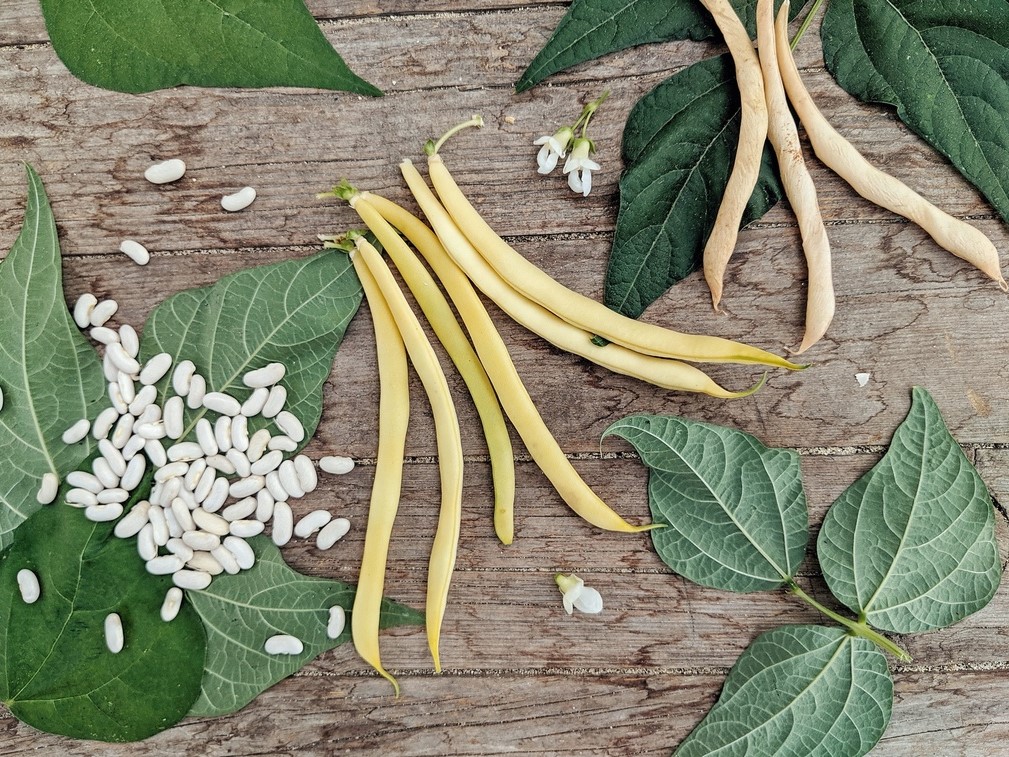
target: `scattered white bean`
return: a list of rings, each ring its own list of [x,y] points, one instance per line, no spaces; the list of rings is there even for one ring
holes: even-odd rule
[[[117,379],[119,372],[118,368],[115,367],[107,353],[103,357],[102,363],[103,367],[103,371],[106,381],[110,383],[115,382]]]
[[[315,490],[318,484],[318,477],[312,460],[305,455],[299,455],[294,458],[294,467],[300,484],[305,493],[309,493]]]
[[[114,534],[119,538],[130,538],[138,535],[148,522],[148,512],[151,506],[150,502],[146,500],[142,500],[132,507],[130,511],[116,525],[114,529]]]
[[[167,436],[172,439],[178,439],[182,436],[184,429],[184,402],[182,397],[174,396],[166,400],[163,411],[163,424]]]
[[[55,499],[57,495],[59,487],[59,479],[57,475],[50,471],[43,475],[39,489],[36,496],[36,500],[40,504],[46,505],[52,503]]]
[[[236,212],[244,209],[253,203],[256,198],[256,190],[252,187],[246,187],[233,194],[223,196],[221,200],[221,205],[224,210],[230,212]]]
[[[175,555],[162,555],[146,562],[145,567],[148,573],[155,575],[168,575],[184,568],[184,561]]]
[[[219,450],[216,440],[213,426],[207,418],[202,418],[197,422],[196,429],[196,433],[199,446],[202,450],[203,455],[208,456],[212,456],[218,454]]]
[[[207,512],[201,508],[193,511],[192,516],[197,526],[204,531],[215,536],[222,536],[227,535],[230,531],[230,523],[224,518],[216,514]]]
[[[288,492],[290,496],[297,499],[304,496],[304,491],[301,486],[292,460],[285,460],[280,466],[278,470],[281,485]]]
[[[97,342],[106,346],[120,341],[119,335],[116,330],[103,326],[92,328],[89,332],[90,337]]]
[[[206,380],[201,374],[194,374],[190,380],[189,389],[186,402],[188,407],[195,410],[203,406],[203,402],[206,392]]]
[[[170,512],[173,514],[177,523],[183,531],[196,531],[197,527],[192,514],[185,500],[181,497],[177,497],[172,500]],[[167,516],[169,511],[165,511]]]
[[[191,492],[194,491],[207,468],[206,459],[201,457],[192,462],[184,478],[183,486]]]
[[[293,452],[298,448],[298,444],[292,439],[285,435],[280,435],[276,436],[273,436],[268,443],[268,449],[272,451],[278,450],[284,452]]]
[[[256,520],[237,520],[231,523],[230,533],[236,537],[247,538],[260,534],[264,531],[265,527],[263,522]]]
[[[272,495],[276,502],[285,502],[290,496],[280,481],[278,472],[274,471],[266,475],[265,481],[268,492]]]
[[[275,362],[269,364],[262,368],[247,372],[243,377],[243,382],[246,386],[254,389],[271,387],[283,379],[286,373],[286,368],[283,363]]]
[[[233,416],[239,415],[241,411],[241,403],[235,398],[223,392],[208,392],[203,398],[203,406],[210,410],[220,413],[224,415]]]
[[[194,555],[194,550],[190,547],[180,538],[171,538],[166,544],[166,548],[169,552],[178,557],[184,562],[188,562]]]
[[[170,369],[172,364],[172,356],[168,353],[159,353],[148,360],[140,374],[140,381],[144,386],[153,385],[159,382],[167,373]]]
[[[237,499],[255,495],[265,484],[265,480],[263,476],[254,476],[249,476],[231,484],[229,491],[230,495]]]
[[[144,385],[136,395],[133,401],[129,405],[129,411],[132,416],[139,417],[151,407],[158,407],[154,403],[157,396],[157,389],[152,385]]]
[[[153,465],[157,467],[163,467],[167,462],[167,456],[161,441],[157,438],[145,439],[144,450]],[[161,427],[164,428],[163,422]],[[144,424],[147,425],[154,425],[152,424]]]
[[[155,474],[155,481],[162,483],[174,477],[181,477],[185,475],[189,468],[189,464],[184,462],[179,461],[170,463],[159,468]]]
[[[252,435],[249,442],[249,447],[246,451],[246,455],[252,464],[261,459],[266,451],[271,437],[270,432],[266,429],[261,429]]]
[[[181,608],[183,597],[182,590],[176,586],[172,586],[166,593],[165,598],[160,611],[160,617],[165,622],[170,622],[176,618]]]
[[[231,434],[232,447],[240,452],[244,453],[248,450],[250,442],[248,432],[248,418],[242,415],[238,415],[232,419]]]
[[[165,517],[165,512],[160,506],[152,505],[148,512],[149,520],[153,530],[152,534],[155,542],[159,547],[164,546],[171,537],[167,521]]]
[[[272,525],[272,539],[275,545],[279,547],[286,545],[290,541],[293,530],[293,514],[291,508],[286,502],[279,501],[275,503]]]
[[[120,246],[120,251],[129,257],[135,263],[142,266],[147,264],[150,259],[150,254],[146,247],[134,240],[124,240]]]
[[[179,442],[169,447],[166,452],[169,461],[175,462],[180,461],[189,462],[203,457],[204,453],[200,445],[194,442]]]
[[[36,574],[32,571],[28,569],[20,569],[15,577],[22,600],[27,604],[32,604],[40,598],[41,592],[40,582]]]
[[[335,640],[342,634],[345,627],[346,619],[346,613],[342,606],[337,605],[330,608],[327,626],[327,638]]]
[[[328,550],[338,541],[349,532],[350,526],[350,521],[345,518],[337,518],[333,520],[320,531],[317,538],[317,548],[321,550]]]
[[[267,639],[264,645],[264,650],[267,654],[274,655],[300,655],[304,650],[304,644],[297,638],[290,635],[275,635]]]
[[[211,551],[211,555],[220,563],[225,572],[231,575],[239,573],[241,569],[234,555],[223,545]]]
[[[205,572],[213,576],[219,575],[223,572],[223,568],[210,552],[201,550],[195,552],[193,557],[187,563],[187,567]]]
[[[112,444],[108,439],[103,439],[98,441],[98,449],[102,456],[108,463],[110,467],[117,477],[121,477],[125,473],[126,467],[126,462],[122,455],[121,451]]]
[[[72,488],[66,494],[65,499],[68,504],[87,506],[96,505],[98,504],[97,494],[85,489],[77,488]]]
[[[253,417],[261,413],[269,396],[269,389],[265,387],[260,387],[255,389],[241,407],[241,415],[248,417]]]
[[[107,345],[106,352],[113,364],[120,371],[129,375],[139,374],[140,370],[140,364],[135,358],[130,356],[122,344],[116,343]]]
[[[128,324],[123,324],[118,329],[119,340],[127,354],[131,357],[136,358],[139,353],[139,336],[133,327]]]
[[[177,395],[182,396],[188,395],[191,387],[191,381],[195,373],[195,366],[193,362],[188,360],[183,360],[177,365],[173,374],[172,381],[173,388]]]
[[[332,516],[327,510],[316,510],[301,518],[295,525],[293,531],[294,535],[300,538],[308,538],[318,530],[328,524],[332,520]]]
[[[119,418],[119,414],[115,408],[111,407],[102,411],[96,418],[92,427],[92,434],[95,439],[101,439],[106,438]]]
[[[190,531],[183,534],[182,539],[186,545],[198,552],[202,551],[209,552],[220,545],[220,539],[217,535],[201,531]]]
[[[265,475],[277,469],[283,461],[283,453],[277,449],[266,454],[258,461],[251,466],[251,472],[258,475]]]
[[[118,486],[120,481],[120,477],[114,473],[107,460],[103,457],[96,457],[92,464],[92,469],[95,476],[102,484],[105,488],[114,488]]]
[[[173,182],[179,180],[184,176],[186,169],[186,164],[180,159],[176,158],[153,164],[145,170],[144,176],[147,181],[154,184],[164,184]]]
[[[213,490],[213,487],[216,483],[217,477],[215,469],[207,467],[201,476],[194,490],[193,498],[195,502],[204,502]]]
[[[120,616],[116,613],[110,613],[105,617],[104,624],[104,631],[106,644],[110,652],[117,655],[124,647],[124,632]]]
[[[269,521],[273,516],[275,501],[268,489],[262,489],[256,494],[257,506],[255,513],[256,520],[263,522]]]
[[[214,424],[214,434],[217,445],[218,451],[222,454],[226,453],[231,447],[232,421],[231,416],[220,416]]]
[[[155,541],[153,535],[153,524],[147,522],[141,529],[137,536],[137,550],[140,557],[146,561],[152,559],[158,555],[158,546]]]
[[[67,475],[66,480],[67,484],[73,487],[77,487],[88,490],[96,494],[104,488],[104,485],[93,475],[84,471],[73,471]]]
[[[125,373],[121,372],[117,377],[117,382],[122,400],[128,405],[134,401],[136,396],[135,385],[131,377]]]
[[[281,431],[294,441],[300,443],[305,439],[305,433],[304,429],[298,418],[288,411],[282,411],[275,417],[275,422]]]
[[[241,569],[246,570],[252,568],[255,562],[255,554],[251,546],[243,539],[236,536],[229,536],[224,539],[223,545],[233,556]]]
[[[212,577],[209,573],[198,570],[190,570],[184,569],[174,573],[172,579],[174,584],[181,589],[198,590],[206,589],[211,583]]]
[[[257,507],[257,500],[253,497],[247,497],[229,506],[222,511],[221,516],[228,521],[233,521],[247,518],[255,512]]]
[[[134,416],[130,414],[121,415],[113,430],[111,438],[111,442],[114,447],[120,450],[123,448],[133,435],[133,428],[135,421]]]
[[[270,393],[262,411],[262,415],[268,418],[275,417],[283,408],[286,402],[287,396],[287,391],[284,386],[277,384],[271,388]]]
[[[208,512],[215,512],[221,508],[228,497],[229,483],[225,477],[216,478],[207,497],[202,501],[202,508]]]
[[[236,473],[241,477],[246,477],[250,475],[251,471],[251,466],[246,455],[242,452],[236,449],[229,449],[226,455],[226,458],[234,468]]]
[[[104,326],[115,314],[118,310],[118,304],[115,300],[107,299],[99,302],[92,308],[89,323],[91,327],[97,327]]]
[[[120,504],[127,501],[130,497],[130,493],[121,487],[110,489],[106,489],[97,495],[98,504]]]
[[[235,473],[235,469],[232,463],[223,455],[218,454],[206,458],[208,466],[213,468],[224,475],[231,475]]]
[[[76,324],[82,330],[88,328],[91,322],[91,315],[98,302],[97,298],[91,293],[84,293],[76,300],[73,310],[73,317]]]
[[[117,502],[110,504],[101,504],[88,506],[85,510],[85,516],[89,521],[96,522],[109,522],[117,519],[123,514],[123,506]]]
[[[118,383],[118,373],[117,375],[117,381],[108,383],[108,395],[113,408],[116,412],[117,416],[128,413],[128,403],[126,403]]]
[[[146,470],[146,458],[141,455],[137,455],[130,460],[120,482],[120,486],[127,491],[134,491],[140,483]]]
[[[319,461],[319,468],[329,474],[340,475],[346,474],[352,471],[355,467],[355,463],[351,458],[343,456],[324,456]]]

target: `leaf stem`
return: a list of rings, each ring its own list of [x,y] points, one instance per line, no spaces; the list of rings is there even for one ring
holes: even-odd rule
[[[790,580],[787,585],[788,591],[834,621],[845,627],[854,635],[866,639],[903,662],[909,662],[913,659],[910,654],[897,644],[870,627],[864,621],[856,622],[838,614],[821,604],[802,590],[798,585]]]
[[[451,137],[460,131],[466,128],[473,127],[481,128],[485,124],[481,115],[476,114],[468,120],[453,127],[444,134],[436,141],[428,140],[425,144],[424,149],[425,153],[429,156],[437,154],[443,144]]]
[[[823,0],[816,0],[813,6],[804,19],[800,27],[790,43],[790,49],[794,51],[798,43],[810,26],[814,18],[823,2]]]

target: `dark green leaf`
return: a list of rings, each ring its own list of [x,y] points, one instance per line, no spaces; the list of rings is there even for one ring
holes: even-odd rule
[[[731,670],[717,703],[674,753],[678,757],[702,757],[713,755],[756,757],[791,755],[805,757],[859,757],[869,752],[881,738],[890,719],[894,689],[884,655],[870,642],[850,636],[843,629],[814,626],[787,626],[764,633],[750,645]]]
[[[66,308],[62,289],[61,254],[54,219],[40,177],[28,166],[28,197],[23,228],[0,269],[0,389],[3,393],[0,426],[4,439],[0,447],[0,470],[4,471],[0,492],[0,548],[11,543],[14,530],[39,507],[36,497],[44,473],[55,472],[61,479],[91,454],[93,445],[90,438],[69,447],[61,441],[62,432],[82,418],[91,418],[104,405],[105,385],[100,360],[75,325]]]
[[[207,627],[207,667],[202,692],[190,713],[198,716],[221,715],[236,711],[272,685],[295,672],[323,652],[350,640],[350,609],[353,603],[354,587],[338,582],[301,575],[285,565],[278,549],[265,537],[248,539],[258,557],[253,568],[235,575],[222,575],[215,578],[208,589],[187,595]],[[382,628],[423,623],[423,616],[409,608],[384,600],[381,622]],[[269,636],[282,633],[297,636],[304,644],[304,653],[297,655],[267,655],[262,648]],[[336,640],[327,638],[328,609],[338,604],[348,612],[345,632]]]
[[[148,575],[132,540],[121,540],[112,535],[112,524],[87,522],[82,511],[54,504],[38,512],[19,529],[14,543],[0,558],[0,698],[16,717],[39,729],[76,738],[109,741],[141,740],[180,721],[200,693],[205,647],[204,628],[194,609],[185,605],[171,623],[162,622],[159,611],[171,578]],[[104,618],[113,611],[121,616],[125,633],[125,649],[113,655],[105,645]],[[15,576],[23,567],[34,571],[41,582],[41,598],[31,606],[22,602]]]
[[[525,91],[551,75],[574,65],[634,46],[659,41],[687,39],[699,40],[720,36],[708,13],[697,0],[574,0],[548,42],[532,62],[516,84],[517,92]],[[755,36],[755,18],[756,0],[730,0],[752,36]],[[797,0],[790,11],[793,19],[805,3]],[[776,0],[777,7],[782,0]]]
[[[679,574],[702,585],[740,592],[776,589],[793,576],[803,558],[808,538],[808,516],[797,455],[791,451],[767,448],[753,436],[732,429],[671,417],[638,415],[625,418],[609,427],[603,436],[618,435],[632,444],[649,470],[649,501],[653,522],[668,525],[650,532],[659,557]]]
[[[312,257],[244,270],[224,278],[209,288],[183,291],[157,306],[145,326],[141,346],[141,361],[163,351],[172,354],[174,362],[191,359],[207,381],[209,390],[227,392],[243,400],[250,392],[242,383],[244,373],[272,362],[281,362],[288,368],[283,383],[288,392],[286,407],[304,423],[306,440],[312,436],[321,416],[323,384],[330,375],[333,357],[361,300],[361,288],[347,255],[339,252],[324,252]],[[191,431],[205,411],[187,411],[187,428]],[[161,401],[167,394],[171,380],[167,376],[159,385]],[[265,419],[250,420],[250,428],[265,425]]]
[[[828,512],[819,535],[817,549],[824,576],[834,596],[877,628],[898,633],[912,633],[948,626],[981,609],[991,600],[999,584],[1001,569],[995,536],[993,505],[983,481],[950,434],[933,399],[924,389],[914,388],[911,411],[893,436],[890,448],[877,465],[841,495]]]
[[[738,90],[730,57],[726,55],[701,61],[666,80],[639,101],[629,116],[624,135],[624,156],[628,167],[620,181],[620,206],[605,287],[605,303],[618,312],[636,318],[670,287],[701,266],[703,248],[713,225],[734,161],[740,126],[740,108]],[[743,226],[760,217],[783,196],[773,156],[766,149],[757,186],[744,214]]]
[[[186,84],[209,87],[246,87],[295,86],[342,90],[378,96],[382,92],[355,75],[329,43],[301,0],[98,0],[40,0],[48,31],[56,52],[74,75],[95,86],[126,92],[144,92]]]
[[[828,68],[841,86],[860,99],[894,105],[901,120],[954,163],[957,169],[990,200],[1005,220],[1009,221],[1009,125],[1004,115],[1009,111],[1009,5],[1003,0],[975,0],[953,4],[936,0],[831,0],[822,27],[824,55]]]

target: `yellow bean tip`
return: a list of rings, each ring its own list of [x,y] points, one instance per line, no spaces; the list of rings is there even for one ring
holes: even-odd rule
[[[998,285],[1003,292],[1009,292],[1009,285],[1003,277],[999,276],[996,280]]]
[[[767,381],[768,377],[767,371],[761,377],[756,384],[749,388],[735,392],[731,392],[728,398],[733,399],[737,399],[751,396],[763,388]]]

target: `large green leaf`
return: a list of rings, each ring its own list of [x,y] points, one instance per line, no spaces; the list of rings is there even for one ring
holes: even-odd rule
[[[40,506],[35,499],[44,473],[54,472],[61,478],[78,466],[92,451],[92,439],[68,446],[61,441],[62,432],[82,418],[92,418],[104,401],[105,385],[100,360],[71,319],[63,297],[61,271],[61,256],[53,214],[39,176],[28,166],[28,196],[23,228],[0,269],[0,389],[4,394],[0,414],[0,431],[4,438],[0,446],[0,549],[11,542],[14,530]]]
[[[1005,117],[1009,109],[1009,5],[1003,0],[975,0],[953,3],[936,0],[831,0],[822,27],[824,55],[828,68],[843,88],[861,99],[894,105],[901,120],[949,159],[965,177],[982,191],[1003,217],[1009,222],[1009,122]]]
[[[629,116],[624,135],[624,157],[627,168],[620,181],[620,205],[603,298],[610,308],[635,318],[670,287],[701,266],[704,244],[709,236],[735,159],[741,116],[738,90],[730,56],[725,55],[700,61],[664,81],[638,102]],[[772,152],[766,148],[759,179],[742,221],[744,225],[760,217],[783,196]]]
[[[834,596],[877,628],[898,633],[913,633],[947,626],[986,606],[998,587],[1001,571],[995,534],[992,502],[983,481],[950,434],[933,399],[924,389],[914,388],[911,411],[895,433],[889,449],[877,465],[843,493],[828,511],[817,541],[818,558],[825,578]]]
[[[788,626],[763,633],[745,651],[730,672],[718,702],[674,753],[678,757],[704,757],[715,754],[726,757],[779,757],[787,755],[806,757],[859,757],[870,751],[883,735],[892,711],[893,685],[884,655],[871,642],[848,635],[843,629],[816,626]]]
[[[574,0],[549,40],[516,83],[516,91],[521,92],[530,88],[549,76],[575,65],[622,49],[653,42],[684,39],[700,40],[720,36],[708,13],[696,0]],[[756,0],[730,0],[753,37],[755,33]],[[798,0],[792,6],[791,17],[795,16],[805,3]],[[782,0],[776,0],[777,7]]]
[[[209,390],[227,392],[243,400],[250,392],[242,383],[244,373],[272,362],[281,362],[288,368],[283,383],[288,392],[286,409],[295,414],[305,427],[306,440],[312,436],[322,413],[322,386],[330,374],[333,357],[361,300],[361,288],[347,254],[324,252],[311,257],[247,269],[224,278],[209,288],[182,291],[156,307],[145,326],[141,343],[141,360],[166,351],[177,361],[191,359],[207,381]],[[204,411],[187,411],[187,427],[191,430]],[[167,395],[171,377],[167,377],[158,385],[162,399]],[[250,420],[250,428],[265,425],[265,419]]]
[[[341,90],[376,96],[382,93],[353,73],[328,42],[302,0],[72,0],[41,0],[46,26],[56,52],[74,75],[93,85],[122,92],[144,92],[186,84],[211,87],[299,86]]]
[[[803,558],[808,538],[808,516],[797,455],[791,451],[768,448],[751,435],[731,429],[672,417],[638,415],[622,419],[608,428],[604,435],[618,435],[632,444],[649,470],[649,501],[653,522],[667,525],[650,532],[659,557],[676,572],[699,584],[732,591],[744,592],[777,589],[793,576]]]
[[[285,564],[278,549],[263,536],[248,540],[258,557],[253,568],[235,575],[219,575],[206,590],[187,594],[207,628],[207,665],[202,691],[190,714],[199,716],[220,715],[236,711],[273,684],[292,674],[323,652],[350,640],[350,609],[353,605],[354,587],[339,582],[300,575]],[[409,608],[384,600],[381,620],[382,628],[423,623],[423,616]],[[304,651],[297,655],[267,655],[263,648],[266,639],[275,634],[292,634],[304,643]],[[335,640],[327,638],[328,609],[338,604],[347,611],[347,623],[343,634]]]
[[[194,609],[185,605],[170,624],[160,620],[160,607],[171,582],[170,577],[148,575],[132,541],[114,537],[111,523],[89,523],[82,511],[57,504],[38,512],[19,529],[14,543],[0,558],[0,700],[20,719],[36,728],[76,738],[126,742],[145,738],[180,721],[200,693],[206,641],[202,624]],[[105,647],[104,618],[113,611],[122,617],[126,646],[116,655]],[[41,584],[41,598],[33,604],[22,602],[15,575],[24,568],[34,571]]]

